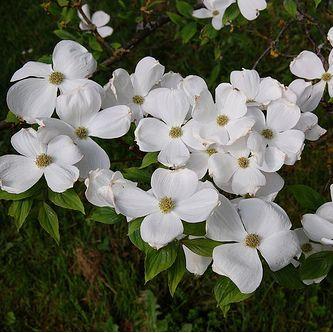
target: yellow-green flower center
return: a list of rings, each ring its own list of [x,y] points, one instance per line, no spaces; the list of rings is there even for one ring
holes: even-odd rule
[[[257,248],[260,244],[261,240],[261,237],[259,235],[255,234],[248,234],[245,239],[244,241],[246,246],[253,248]]]
[[[244,157],[240,157],[239,159],[238,157],[238,163],[240,167],[245,169],[246,168],[249,166],[250,162],[248,158]]]
[[[79,127],[77,128],[76,128],[75,132],[76,136],[80,139],[86,139],[88,136],[88,129],[84,127]]]
[[[132,100],[134,100],[132,101],[136,104],[141,105],[144,103],[144,97],[143,97],[139,95],[135,95]]]
[[[213,16],[215,16],[219,15],[219,11],[218,10],[214,10],[212,13]]]
[[[304,243],[301,247],[301,248],[304,253],[308,253],[308,252],[312,251],[313,248],[311,244],[309,243]]]
[[[169,197],[165,197],[161,199],[159,203],[159,207],[162,213],[166,214],[171,212],[174,209],[175,205],[174,201]]]
[[[332,78],[332,74],[327,72],[322,75],[322,80],[326,82],[331,80]]]
[[[214,148],[208,148],[206,151],[206,152],[209,156],[213,156],[212,155],[217,153],[217,150]]]
[[[172,127],[169,132],[169,136],[172,138],[178,138],[182,136],[183,134],[182,128],[180,127]]]
[[[216,120],[217,125],[222,127],[226,125],[229,121],[229,118],[225,115],[219,115]]]
[[[261,135],[266,139],[270,140],[272,139],[274,135],[272,130],[270,129],[265,129],[261,131]]]
[[[50,156],[44,153],[42,154],[37,156],[35,162],[38,168],[44,168],[48,166],[53,162],[53,158]]]
[[[60,85],[63,81],[65,77],[61,72],[59,72],[55,71],[57,72],[52,72],[49,76],[49,82],[52,84],[56,85]]]

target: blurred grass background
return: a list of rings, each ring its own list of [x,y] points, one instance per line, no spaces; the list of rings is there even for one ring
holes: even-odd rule
[[[19,234],[7,214],[8,203],[0,201],[0,329],[16,331],[28,330],[47,331],[104,330],[117,331],[146,330],[197,331],[246,331],[251,330],[266,331],[330,331],[333,327],[333,283],[325,280],[320,286],[314,286],[301,290],[288,290],[279,286],[269,275],[253,297],[241,304],[233,305],[227,317],[217,308],[212,292],[216,276],[210,271],[201,279],[187,274],[173,298],[169,295],[166,274],[160,274],[155,280],[144,286],[143,255],[127,240],[127,225],[104,225],[88,221],[81,214],[58,209],[61,232],[61,242],[59,246],[40,228],[36,219],[29,217]],[[136,61],[146,55],[155,56],[169,70],[178,71],[184,75],[197,74],[207,79],[212,89],[221,81],[227,81],[231,70],[251,67],[280,31],[283,26],[289,22],[290,26],[272,52],[268,52],[257,68],[262,76],[272,76],[287,84],[293,80],[288,68],[291,58],[304,49],[314,50],[313,40],[318,45],[323,43],[323,36],[314,24],[309,24],[307,20],[297,21],[286,14],[280,0],[271,0],[268,8],[255,22],[241,22],[235,26],[226,28],[217,33],[217,37],[205,45],[199,46],[203,32],[197,34],[189,44],[183,44],[175,35],[176,27],[169,23],[143,42],[128,56],[107,71],[98,72],[97,80],[104,84],[111,76],[113,70],[119,66],[133,72]],[[58,28],[56,19],[46,13],[39,2],[35,0],[4,1],[0,6],[1,20],[0,38],[1,42],[1,70],[0,74],[1,94],[1,120],[5,118],[7,111],[5,99],[12,73],[28,60],[35,60],[44,55],[49,55],[59,38],[52,32]],[[293,167],[284,167],[282,173],[287,185],[301,183],[311,186],[329,199],[328,186],[332,181],[333,142],[332,137],[332,110],[319,108],[320,125],[329,130],[328,134],[316,143],[307,143],[302,159]],[[115,29],[115,34],[107,41],[123,43],[135,32],[134,20],[139,16],[140,1],[96,1],[90,2],[94,10],[101,9],[111,14],[111,24]],[[325,33],[333,23],[331,3],[323,0],[316,12],[310,0],[297,2],[317,22]],[[297,205],[288,190],[284,189],[277,199],[290,216],[295,227],[299,226],[300,218],[304,212]],[[123,159],[129,152],[120,148],[115,140],[103,143],[112,160]],[[0,142],[0,154],[11,152],[10,136],[15,132],[15,128],[1,131]],[[111,168],[121,170],[134,164],[116,163]],[[73,33],[77,33],[77,22],[68,28]],[[209,21],[199,21],[198,31]],[[175,1],[166,1],[171,9]],[[327,50],[323,47],[323,53],[327,56]]]

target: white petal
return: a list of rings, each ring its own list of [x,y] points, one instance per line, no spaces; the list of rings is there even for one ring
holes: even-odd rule
[[[183,244],[184,255],[185,253],[186,265],[186,269],[191,273],[197,275],[203,275],[212,261],[212,258],[208,257],[201,256],[195,253],[190,250],[184,245]]]
[[[53,60],[53,67],[54,71],[58,71],[64,74],[66,79],[81,79],[90,77],[96,69],[97,64],[91,53],[88,52],[88,50],[78,43],[70,40],[61,40],[55,47],[52,58]]]
[[[298,239],[295,233],[291,230],[287,230],[274,234],[267,238],[263,239],[261,243],[258,248],[264,258],[272,271],[277,271],[288,265],[294,257],[296,257],[299,252],[300,254],[300,247]]]
[[[241,200],[239,204],[239,208],[240,214],[246,230],[249,234],[253,233],[265,238],[282,231],[290,229],[291,223],[288,216],[283,209],[274,203],[264,201],[260,199],[254,198],[249,199]]]
[[[213,16],[212,12],[211,11],[206,9],[207,8],[200,8],[202,9],[194,10],[192,14],[192,15],[197,18],[208,18]]]
[[[117,98],[118,103],[121,104],[127,104],[131,102],[134,95],[133,87],[130,75],[127,71],[121,68],[119,68],[113,72],[113,77],[112,75],[111,83],[115,91]]]
[[[60,119],[66,122],[75,128],[80,127],[87,127],[92,118],[94,118],[101,107],[101,97],[97,90],[89,86],[85,86],[74,90],[70,93],[62,94],[57,98],[57,102],[56,111]]]
[[[81,6],[82,10],[86,16],[90,19],[90,12],[88,4],[85,4]],[[78,10],[78,16],[80,19],[81,20],[85,22],[83,17],[81,13]]]
[[[90,138],[86,138],[88,139],[78,140],[77,144],[80,151],[83,155],[83,158],[75,165],[79,168],[80,172],[80,178],[85,179],[88,175],[90,170],[103,169],[110,169],[110,162],[109,158],[107,154],[95,141]]]
[[[316,212],[317,215],[326,220],[332,223],[333,225],[333,202],[328,202],[320,206]]]
[[[318,125],[316,125],[310,129],[305,133],[305,137],[307,140],[314,141],[318,140],[322,135],[326,134],[327,130],[325,129],[324,129]]]
[[[238,5],[241,13],[245,18],[249,20],[253,20],[257,18],[259,15],[259,11],[262,10],[266,9],[267,5],[266,0],[250,0],[252,1],[244,0],[238,0]]]
[[[99,137],[99,138],[108,139],[118,138],[126,134],[129,130],[131,122],[131,116],[130,109],[124,105],[114,106],[115,107],[108,108],[97,113],[96,118],[92,119],[88,126],[88,131],[90,136]]]
[[[216,190],[210,189],[202,189],[194,194],[190,197],[177,202],[174,211],[182,220],[193,223],[198,222],[205,221],[216,206],[218,202],[218,194]]]
[[[223,26],[223,22],[222,22],[224,11],[221,16],[221,14],[213,17],[212,20],[212,26],[215,28],[213,29],[220,30]]]
[[[111,35],[112,35],[113,31],[114,31],[112,27],[108,26],[105,26],[97,28],[97,32],[101,35],[102,38],[105,38]]]
[[[205,151],[203,152],[194,152],[190,154],[190,158],[186,164],[186,168],[195,171],[199,179],[203,178],[206,174],[207,173],[209,156]]]
[[[72,138],[73,139],[77,139],[76,135],[74,133],[74,128],[63,121],[55,118],[43,118],[43,119],[39,121],[40,126],[38,130],[38,136],[39,138],[42,142],[47,144],[48,142],[54,138],[59,135],[66,135]]]
[[[256,98],[256,102],[263,104],[267,104],[282,97],[282,91],[281,84],[276,80],[271,78],[271,77],[267,77],[263,79],[260,81],[259,92]]]
[[[192,171],[188,169],[183,169],[171,170],[160,168],[155,170],[152,176],[151,181],[152,189],[155,196],[160,199],[164,197],[170,197],[173,199],[178,201],[185,198],[188,198],[194,194],[198,186],[198,178],[196,174]]]
[[[37,136],[37,132],[34,129],[31,128],[27,129],[22,129],[11,137],[11,143],[14,149],[19,153],[24,156],[33,158],[33,159],[38,155],[44,153],[46,148],[44,144],[41,143]]]
[[[285,153],[275,147],[267,147],[264,152],[263,161],[262,165],[260,167],[261,170],[267,172],[275,172],[281,169],[285,161],[286,156]]]
[[[246,117],[253,119],[255,122],[254,127],[253,125],[253,130],[257,131],[258,132],[262,132],[260,131],[267,128],[266,124],[266,120],[265,115],[262,110],[256,107],[248,107],[248,111],[247,112]]]
[[[227,198],[222,195],[219,195],[219,199],[220,203],[214,210],[212,214],[208,217],[206,227],[207,232],[206,237],[218,241],[233,241],[242,242],[246,236],[246,233],[243,225],[235,207]]]
[[[14,73],[10,81],[12,82],[20,80],[24,78],[30,77],[47,78],[51,74],[52,70],[52,66],[50,64],[40,63],[42,62],[29,61],[21,68]]]
[[[265,185],[266,181],[265,177],[262,172],[255,167],[248,167],[244,169],[239,168],[234,174],[232,181],[232,189],[235,194],[242,195],[248,194],[253,195],[257,192],[260,187]]]
[[[319,57],[315,53],[308,51],[303,51],[290,63],[290,69],[293,74],[299,77],[304,78],[310,80],[316,79],[320,79],[325,72],[323,65]]]
[[[233,281],[242,293],[253,293],[259,286],[263,276],[263,268],[257,251],[246,246],[241,243],[237,243],[235,244],[227,244],[216,247],[213,251],[213,261],[212,270],[218,274],[227,276]]]
[[[188,149],[181,139],[171,139],[165,147],[163,147],[158,156],[158,161],[163,164],[170,167],[182,166],[186,164],[190,156],[189,150]]]
[[[259,91],[260,79],[259,74],[254,70],[247,70],[243,69],[243,71],[233,71],[230,76],[230,81],[233,86],[245,94],[248,100],[255,100],[256,97]]]
[[[157,119],[151,118],[145,118],[140,121],[135,131],[135,139],[141,151],[146,151],[150,152],[159,151],[165,147],[171,139],[169,136],[169,129],[167,125],[163,122]]]
[[[44,169],[44,175],[46,179],[49,188],[54,192],[62,193],[68,189],[73,187],[73,185],[77,180],[79,176],[79,172],[78,168],[70,165],[60,165],[53,163]]]
[[[146,96],[155,84],[157,84],[161,79],[164,73],[165,67],[159,63],[159,61],[153,58],[148,56],[140,60],[137,65],[135,71],[134,80],[133,84],[135,88],[137,94],[142,96]]]
[[[180,86],[184,91],[188,97],[191,105],[194,105],[195,100],[195,96],[199,96],[202,90],[207,89],[208,89],[206,82],[201,77],[194,75],[189,75],[181,82]]]
[[[283,132],[276,135],[277,136],[273,139],[274,145],[275,145],[283,152],[288,156],[292,156],[294,154],[298,154],[302,150],[305,137],[303,132],[302,132],[298,130],[289,130],[284,132]]]
[[[24,156],[14,155],[5,155],[0,157],[0,185],[1,189],[6,191],[10,193],[14,193],[16,194],[24,192],[33,186],[41,178],[43,174],[43,170],[38,168],[35,163],[33,159]]]
[[[237,162],[234,157],[233,157],[229,154],[218,153],[211,156],[208,166],[209,166],[209,171],[210,175],[214,178],[214,182],[221,183],[228,183],[229,181],[236,171],[238,167]]]
[[[152,213],[159,211],[158,205],[158,201],[150,194],[138,188],[134,187],[132,188],[126,188],[117,195],[115,202],[119,210],[123,215],[134,218],[145,216]]]
[[[164,74],[160,82],[160,87],[162,87],[172,89],[177,89],[178,85],[182,82],[183,78],[179,73],[175,73],[171,71],[168,71],[170,72]]]
[[[79,89],[88,87],[96,90],[102,97],[103,98],[105,94],[103,88],[96,82],[86,78],[71,79],[65,78],[63,82],[59,85],[59,87],[61,94],[74,93],[76,89]]]
[[[256,192],[256,196],[264,200],[270,201],[274,201],[275,198],[280,190],[284,187],[284,183],[285,183],[283,179],[280,175],[275,172],[276,173],[264,173],[266,180],[266,185],[262,187]]]
[[[54,163],[62,165],[73,165],[81,160],[83,156],[78,147],[74,143],[70,137],[64,135],[60,135],[52,139],[48,144],[46,153],[52,157]]]
[[[183,226],[181,221],[175,214],[171,213],[167,214],[163,214],[158,212],[158,213],[151,214],[145,217],[141,225],[140,230],[141,236],[143,240],[153,247],[158,249],[166,245],[177,237],[183,233]]]
[[[243,117],[241,118],[232,120],[224,127],[228,130],[229,138],[228,145],[230,145],[234,143],[239,139],[247,135],[253,126],[255,122],[254,120],[248,117]]]
[[[58,87],[56,85],[52,85],[45,79],[33,78],[29,78],[18,82],[11,86],[7,94],[7,100],[8,108],[15,114],[21,117],[29,123],[35,123],[37,118],[44,117],[51,117],[55,107]]]
[[[195,103],[193,108],[192,115],[193,119],[197,121],[206,123],[208,122],[215,121],[218,114],[217,115],[217,110],[212,96],[208,89],[204,89],[200,94],[200,95],[195,98]]]
[[[99,28],[107,24],[110,20],[110,15],[109,15],[103,11],[96,11],[92,16],[91,20],[94,25]]]

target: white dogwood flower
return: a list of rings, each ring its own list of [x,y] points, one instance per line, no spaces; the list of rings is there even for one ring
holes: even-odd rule
[[[194,17],[202,19],[203,18],[212,18],[212,25],[216,30],[220,30],[223,26],[223,22],[222,22],[224,14],[226,10],[231,4],[235,2],[235,0],[204,0],[203,3],[205,7],[200,9],[194,10],[192,14]]]
[[[63,192],[73,186],[79,176],[79,169],[73,165],[82,159],[82,155],[78,148],[68,136],[61,135],[53,138],[48,144],[43,144],[34,128],[20,130],[18,133],[14,134],[11,140],[12,145],[17,152],[22,155],[5,155],[0,157],[0,188],[8,192],[17,194],[24,192],[33,186],[44,174],[48,187],[55,192]]]
[[[113,72],[113,76],[110,82],[111,84],[111,88],[115,94],[117,100],[117,104],[126,105],[131,109],[133,120],[137,122],[143,118],[144,112],[146,112],[145,107],[147,94],[160,82],[164,73],[165,67],[162,65],[155,59],[151,57],[145,57],[138,62],[135,69],[135,72],[131,75],[124,69],[118,69]]]
[[[329,57],[329,67],[326,71],[320,58],[314,53],[310,51],[303,51],[290,63],[290,69],[293,74],[301,78],[309,80],[320,80],[318,83],[318,90],[320,94],[320,99],[322,97],[325,90],[326,84],[328,85],[328,90],[330,97],[333,97],[333,53],[332,51]]]
[[[184,126],[186,116],[188,113],[190,105],[186,96],[182,90],[178,89],[157,88],[150,92],[146,100],[145,110],[154,117],[145,118],[140,121],[135,131],[135,139],[141,151],[150,152],[160,152],[158,156],[158,161],[163,164],[170,167],[181,166],[186,163],[190,156],[189,149],[187,145],[187,140],[189,135],[189,128],[186,123]]]
[[[23,67],[15,72],[11,79],[11,82],[18,81],[9,90],[7,94],[7,103],[9,108],[13,113],[22,118],[29,123],[35,123],[37,118],[44,117],[50,117],[55,109],[58,89],[62,93],[68,92],[77,87],[88,83],[98,89],[102,88],[96,83],[86,79],[91,76],[96,69],[97,64],[91,53],[85,48],[76,42],[69,40],[62,40],[55,46],[52,57],[52,65],[38,62],[30,61],[26,63]]]
[[[68,94],[61,94],[58,98],[56,111],[60,119],[52,118],[42,118],[40,124],[39,133],[44,142],[47,142],[56,136],[61,134],[70,136],[78,146],[84,156],[78,164],[81,178],[86,178],[91,170],[99,169],[108,169],[111,165],[107,154],[91,137],[106,139],[118,138],[127,133],[130,127],[131,119],[131,113],[129,108],[124,105],[119,105],[99,111],[101,106],[101,97],[97,91],[89,87],[81,87]]]
[[[88,178],[86,178],[85,183],[87,188],[85,194],[88,201],[94,205],[100,207],[114,207],[117,212],[118,210],[115,204],[115,199],[118,194],[126,187],[136,187],[136,183],[135,183],[124,178],[122,174],[118,171],[114,172],[108,169],[97,169],[89,172]]]
[[[252,20],[256,19],[259,15],[259,12],[267,8],[267,4],[266,0],[250,0],[252,1],[246,0],[237,0],[238,6],[242,15],[248,20]]]
[[[238,211],[228,199],[220,194],[220,200],[221,204],[216,208],[207,220],[207,237],[214,240],[228,243],[215,247],[213,251],[213,262],[212,269],[218,274],[229,277],[236,285],[242,293],[253,293],[259,286],[263,276],[263,269],[259,254],[264,258],[272,271],[277,271],[288,265],[294,257],[298,255],[300,251],[298,240],[295,233],[290,230],[291,223],[287,215],[281,207],[274,203],[264,201],[256,198],[243,200],[238,204]]]
[[[211,143],[217,143],[223,145],[229,145],[233,143],[238,139],[248,134],[254,123],[253,120],[245,116],[247,112],[246,97],[243,93],[233,88],[230,84],[222,83],[216,88],[215,93],[216,105],[208,90],[203,90],[200,95],[196,99],[196,103],[193,109],[193,119],[201,123],[202,127],[199,134],[204,138],[211,141]]]
[[[140,227],[140,231],[142,239],[153,247],[158,249],[166,245],[184,232],[182,221],[193,223],[205,221],[218,202],[218,195],[216,190],[209,188],[202,188],[195,173],[193,171],[186,169],[168,170],[159,168],[153,173],[151,181],[152,190],[147,192],[137,188],[126,188],[117,195],[116,200],[116,205],[121,213],[130,218],[145,217]]]
[[[110,16],[106,13],[105,12],[100,10],[95,12],[91,16],[89,7],[86,3],[82,7],[83,12],[96,28],[96,29],[100,36],[104,38],[110,36],[113,32],[113,28],[106,25],[108,24],[110,20]],[[84,31],[88,30],[92,30],[94,27],[91,27],[86,21],[80,12],[78,10],[78,15],[81,21],[79,25],[80,29]]]
[[[333,245],[333,183],[330,187],[331,195],[331,201],[324,204],[318,208],[315,214],[307,214],[303,215],[302,221],[302,225],[307,236],[312,240],[316,242],[320,242],[327,245]]]

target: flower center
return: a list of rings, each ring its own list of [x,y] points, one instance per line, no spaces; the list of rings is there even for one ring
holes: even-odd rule
[[[322,80],[326,82],[331,80],[332,78],[332,74],[327,72],[322,75]]]
[[[65,77],[61,72],[59,72],[55,71],[57,72],[52,72],[49,76],[49,82],[52,84],[56,85],[60,85],[63,81]]]
[[[253,248],[257,248],[260,244],[261,240],[261,237],[259,235],[255,234],[248,234],[245,239],[244,241],[246,246]]]
[[[215,16],[219,15],[219,11],[218,10],[214,10],[212,13],[213,16]]]
[[[175,206],[175,204],[171,198],[169,197],[165,197],[161,199],[159,203],[159,207],[162,213],[166,214],[171,212]]]
[[[274,135],[272,130],[270,129],[264,129],[263,131],[262,129],[261,135],[266,139],[270,140],[272,139]]]
[[[217,153],[217,150],[214,148],[208,148],[206,151],[206,152],[209,156],[213,156],[212,155]]]
[[[240,167],[245,169],[246,168],[248,167],[250,162],[248,158],[244,157],[240,157],[239,159],[238,157],[238,163]]]
[[[229,118],[225,115],[219,115],[216,120],[217,125],[220,126],[224,126],[229,122]]]
[[[136,104],[141,105],[144,103],[144,97],[143,97],[139,95],[135,95],[132,100],[134,100],[132,101]]]
[[[88,136],[88,129],[83,127],[79,127],[77,128],[76,128],[75,132],[76,136],[80,139],[86,139]]]
[[[169,132],[169,136],[172,138],[178,138],[182,136],[183,134],[182,128],[180,127],[172,127]]]
[[[50,156],[44,153],[42,154],[37,156],[35,162],[38,168],[44,168],[48,166],[53,162],[53,158]]]
[[[305,253],[307,253],[311,251],[312,251],[313,248],[311,244],[310,243],[306,243],[301,246],[301,250]]]

